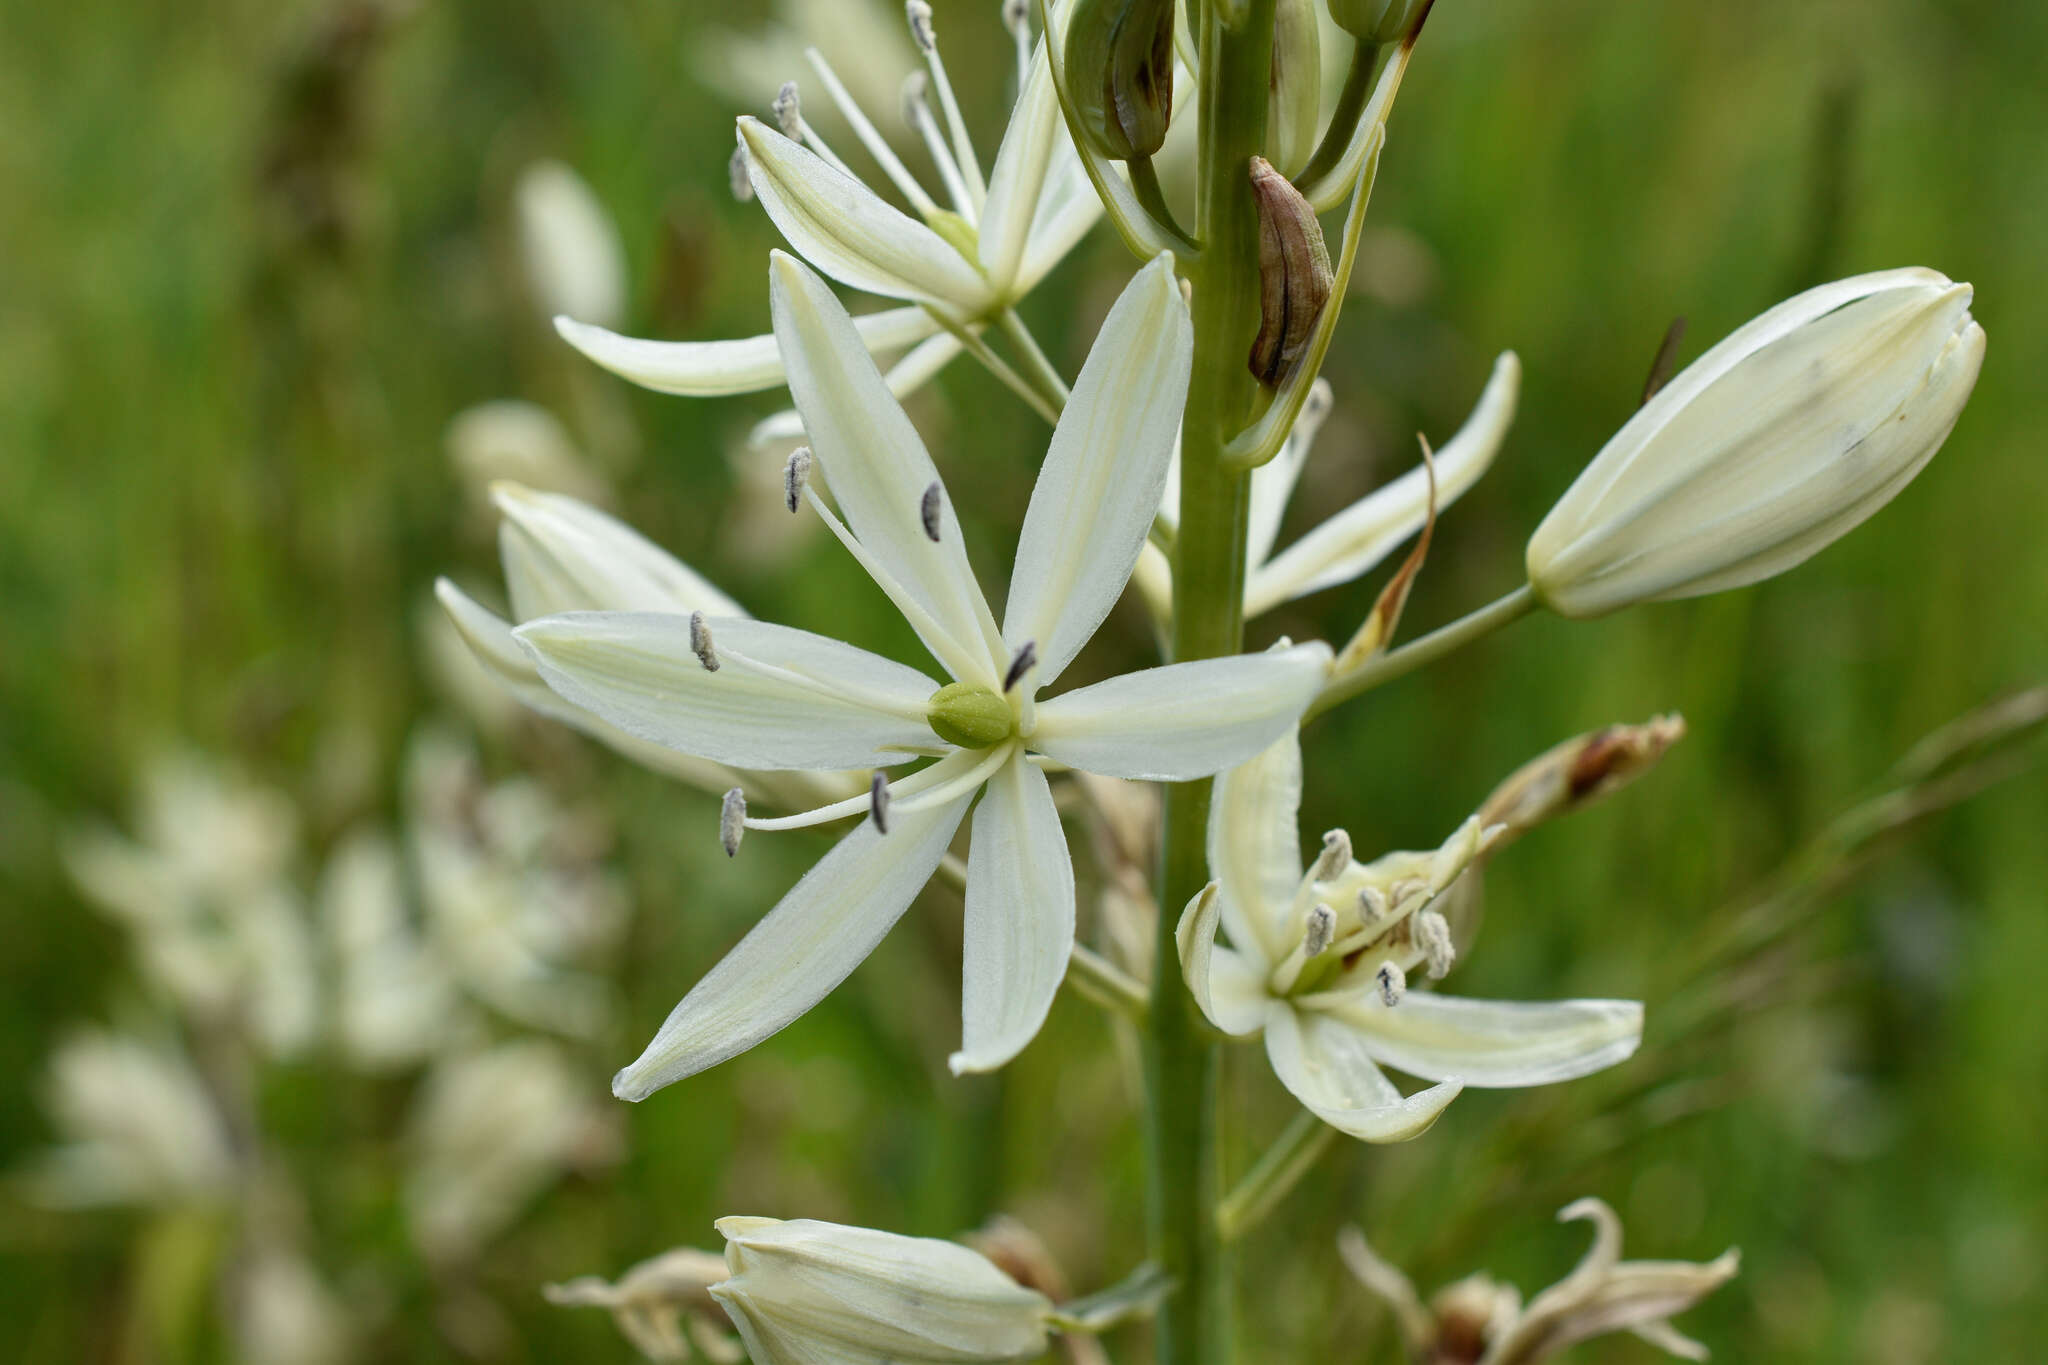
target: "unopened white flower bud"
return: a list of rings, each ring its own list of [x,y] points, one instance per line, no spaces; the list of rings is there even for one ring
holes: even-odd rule
[[[727,1217],[716,1224],[727,1240],[726,1257],[730,1278],[710,1289],[741,1335],[755,1365],[787,1365],[829,1359],[1000,1361],[1035,1357],[1045,1349],[1052,1304],[1044,1295],[1019,1286],[984,1256],[953,1243],[808,1220]]]
[[[1930,270],[1912,268],[1859,276],[1806,291],[1740,328],[1663,386],[1611,439],[1538,527],[1526,550],[1529,580],[1539,602],[1563,616],[1591,618],[1635,603],[1700,595],[1751,584],[1800,563],[1872,515],[1913,478],[1946,439],[1975,383],[1986,337],[1969,312],[1972,290]]]

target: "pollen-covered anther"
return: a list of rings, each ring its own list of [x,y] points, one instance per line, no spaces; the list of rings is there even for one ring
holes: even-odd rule
[[[743,147],[736,147],[728,163],[729,186],[734,198],[741,203],[749,202],[755,197],[748,169],[747,153]]]
[[[1002,21],[1007,29],[1014,34],[1025,31],[1029,21],[1030,4],[1028,0],[1004,0],[1002,7]]]
[[[789,456],[785,466],[784,477],[785,506],[793,514],[798,511],[811,471],[814,457],[809,447],[800,445]]]
[[[935,48],[935,33],[933,25],[933,10],[927,0],[907,0],[905,11],[912,36],[922,53],[929,53]]]
[[[793,140],[802,138],[803,124],[800,95],[796,81],[785,81],[780,87],[771,105],[771,110],[779,128],[785,136]]]
[[[929,74],[921,70],[913,70],[905,76],[900,89],[901,112],[904,123],[914,129],[918,128],[926,114],[926,99],[929,86]]]
[[[1304,917],[1301,951],[1304,959],[1313,959],[1326,951],[1334,937],[1336,926],[1336,914],[1327,904],[1317,903],[1311,907]]]
[[[870,786],[870,816],[879,834],[887,834],[890,797],[887,775],[878,769],[872,774]]]
[[[1005,694],[1009,693],[1037,663],[1038,659],[1035,641],[1026,641],[1015,653],[1005,674],[1001,691]]]
[[[937,543],[941,540],[941,523],[940,516],[943,490],[940,481],[934,480],[923,492],[920,502],[920,518],[924,532],[930,541]]]
[[[716,672],[720,666],[714,647],[711,632],[704,613],[696,610],[689,618],[689,638],[691,649],[706,672]]]
[[[735,787],[728,790],[723,796],[720,814],[720,842],[728,857],[736,856],[745,831],[747,805],[743,788]]]
[[[1386,916],[1388,907],[1388,900],[1385,892],[1376,887],[1368,886],[1359,890],[1356,899],[1356,908],[1362,924],[1369,927],[1376,924]]]
[[[1381,963],[1374,973],[1374,979],[1382,1004],[1389,1008],[1398,1005],[1406,993],[1406,975],[1398,963],[1388,960]]]
[[[1427,974],[1433,981],[1445,976],[1454,962],[1456,954],[1448,922],[1440,912],[1433,910],[1424,910],[1415,915],[1411,921],[1414,944],[1423,952]]]
[[[1334,829],[1324,834],[1322,850],[1311,872],[1312,879],[1316,881],[1328,881],[1336,877],[1350,865],[1353,859],[1353,848],[1348,832],[1342,829]]]

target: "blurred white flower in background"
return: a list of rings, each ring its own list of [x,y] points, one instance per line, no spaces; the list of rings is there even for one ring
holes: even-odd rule
[[[350,836],[330,858],[323,873],[320,899],[323,921],[334,964],[335,1042],[352,1065],[367,1071],[401,1070],[421,1063],[476,1026],[464,1011],[452,973],[421,932],[412,912],[399,854],[387,836],[366,831]]]
[[[240,1358],[247,1365],[335,1365],[352,1357],[352,1316],[307,1260],[289,1250],[269,1249],[256,1253],[238,1273],[233,1291]]]
[[[609,501],[609,485],[594,469],[562,422],[543,406],[520,399],[497,399],[473,405],[459,412],[450,422],[443,439],[451,465],[475,509],[489,510],[493,486],[501,480],[598,503]]]
[[[611,1155],[612,1133],[579,1067],[559,1046],[541,1039],[524,1039],[439,1063],[428,1075],[409,1122],[411,1162],[404,1195],[412,1236],[423,1252],[436,1261],[465,1260],[505,1228],[565,1169],[601,1163]]]
[[[46,1103],[62,1144],[43,1155],[30,1174],[31,1187],[40,1200],[55,1205],[207,1205],[229,1201],[235,1193],[237,1167],[229,1133],[210,1094],[188,1058],[173,1045],[98,1029],[80,1031],[60,1044],[50,1063]]]
[[[590,187],[571,169],[558,161],[542,160],[529,165],[520,173],[513,193],[521,258],[533,302],[544,319],[562,315],[586,319],[599,325],[614,326],[623,318],[625,302],[625,254],[618,229]]]
[[[215,1025],[245,1030],[272,1056],[292,1056],[311,1043],[319,1022],[315,952],[301,897],[290,879],[298,850],[296,810],[287,796],[252,784],[195,753],[161,756],[145,766],[134,823],[139,836],[132,840],[103,823],[90,824],[68,835],[61,846],[66,867],[83,894],[130,929],[143,973],[178,1004]]]

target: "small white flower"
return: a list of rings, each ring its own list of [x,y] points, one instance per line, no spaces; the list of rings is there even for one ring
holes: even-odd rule
[[[442,1061],[426,1076],[409,1122],[412,1161],[405,1187],[405,1202],[415,1243],[435,1260],[461,1259],[477,1250],[520,1215],[526,1204],[589,1151],[598,1122],[575,1066],[559,1048],[543,1040],[504,1043],[479,1054]]]
[[[236,1335],[241,1359],[266,1365],[338,1365],[355,1357],[351,1342],[353,1317],[304,1256],[291,1251],[268,1249],[258,1252],[239,1268],[233,1290],[236,1313]]]
[[[1866,520],[1910,481],[1945,441],[1973,388],[1985,350],[1985,334],[1968,312],[1973,290],[1930,270],[1914,268],[1858,276],[1803,292],[1744,325],[1674,377],[1615,434],[1549,513],[1529,542],[1526,567],[1538,601],[1564,616],[1592,617],[1643,601],[1682,598],[1745,586],[1793,567]]]
[[[1569,1079],[1612,1065],[1633,1053],[1640,1039],[1642,1010],[1636,1001],[1590,1000],[1530,1003],[1485,1002],[1446,996],[1413,983],[1442,977],[1454,956],[1449,927],[1434,905],[1501,832],[1470,819],[1437,851],[1387,854],[1368,866],[1332,856],[1303,871],[1296,825],[1301,786],[1299,738],[1290,732],[1255,759],[1218,777],[1212,801],[1207,855],[1215,880],[1185,910],[1177,932],[1184,976],[1203,1013],[1227,1034],[1264,1034],[1267,1055],[1283,1085],[1328,1124],[1365,1141],[1400,1141],[1424,1131],[1464,1086],[1525,1087]],[[1380,1070],[1383,1064],[1436,1084],[1405,1098]],[[1230,947],[1215,944],[1218,927],[1228,931]]]
[[[74,1035],[59,1046],[51,1061],[47,1106],[66,1142],[45,1156],[30,1178],[37,1197],[54,1205],[144,1204],[178,1205],[226,1202],[235,1194],[237,1168],[230,1137],[209,1092],[183,1053],[111,1032],[91,1031]]]
[[[746,610],[687,566],[610,515],[567,496],[534,491],[505,482],[491,490],[504,519],[498,538],[515,623],[565,611],[640,611],[746,617]],[[748,772],[649,743],[558,697],[541,679],[530,656],[513,639],[512,624],[482,606],[445,578],[435,590],[451,621],[483,668],[504,688],[532,710],[574,726],[630,758],[708,792],[722,792],[738,785],[755,797],[784,808],[799,808],[849,796],[863,784],[841,772]]]
[[[606,481],[590,467],[562,422],[544,407],[522,400],[502,399],[479,403],[461,411],[450,422],[443,440],[454,471],[472,500],[480,505],[489,500],[496,483],[508,481],[541,491],[566,494],[588,502],[605,498]]]
[[[621,1333],[650,1361],[683,1361],[691,1358],[692,1346],[708,1360],[730,1365],[745,1358],[740,1345],[733,1339],[725,1312],[710,1295],[710,1286],[728,1278],[726,1259],[714,1253],[683,1246],[632,1266],[612,1284],[592,1275],[542,1288],[549,1303],[567,1307],[598,1307],[610,1310]]]
[[[982,1255],[954,1243],[809,1220],[726,1217],[715,1224],[727,1240],[728,1279],[710,1289],[740,1332],[755,1365],[813,1365],[820,1362],[993,1362],[1037,1358],[1046,1348],[1053,1305],[1044,1295],[1018,1285]]]
[[[1245,613],[1249,619],[1302,596],[1363,577],[1424,526],[1431,511],[1431,472],[1419,465],[1350,504],[1275,554],[1281,524],[1314,442],[1333,405],[1329,382],[1318,379],[1278,455],[1252,472],[1248,519]],[[1440,513],[1479,480],[1497,455],[1515,415],[1521,370],[1515,353],[1503,352],[1465,425],[1434,454],[1434,507]],[[1165,555],[1148,543],[1135,575],[1139,587],[1157,607],[1171,602],[1171,572]],[[1178,519],[1178,462],[1162,502],[1161,519],[1170,528]]]
[[[350,1062],[372,1072],[415,1065],[447,1045],[462,1027],[461,1008],[451,973],[411,920],[399,856],[388,840],[379,835],[357,834],[345,841],[329,859],[323,871],[320,892],[322,917],[334,963],[335,1039]]]
[[[590,187],[565,164],[543,160],[524,169],[514,189],[519,243],[531,294],[543,317],[572,316],[600,325],[617,325],[624,315],[625,256],[617,228]]]
[[[1027,69],[991,172],[984,180],[935,43],[923,46],[927,86],[939,106],[935,112],[921,89],[907,92],[907,108],[945,182],[945,206],[923,189],[867,117],[818,48],[806,52],[815,77],[916,216],[904,213],[869,188],[805,118],[794,82],[776,100],[783,132],[747,116],[738,121],[739,150],[751,188],[792,248],[819,270],[853,288],[910,304],[857,318],[849,341],[879,355],[908,350],[888,375],[888,386],[899,398],[929,380],[963,348],[952,328],[979,332],[1032,290],[1094,224],[1102,208],[1065,131],[1041,42]],[[692,344],[624,338],[572,315],[556,322],[563,337],[598,364],[635,383],[662,392],[699,397],[779,387],[788,379],[774,335]],[[757,444],[801,434],[793,412],[769,418],[756,432]]]
[[[644,1055],[614,1080],[615,1093],[632,1100],[748,1048],[803,1014],[873,949],[933,872],[978,791],[987,791],[975,815],[966,889],[964,1045],[951,1061],[958,1072],[999,1067],[1034,1036],[1063,977],[1073,941],[1075,892],[1067,844],[1045,775],[1033,756],[1100,774],[1162,781],[1204,777],[1261,750],[1296,718],[1320,684],[1330,656],[1322,644],[1144,670],[1040,702],[1036,696],[1071,663],[1120,595],[1157,506],[1187,384],[1192,325],[1168,258],[1140,270],[1106,320],[1056,429],[1026,514],[1000,629],[971,571],[951,501],[915,430],[854,338],[852,323],[825,284],[791,257],[775,254],[771,286],[777,333],[817,459],[850,529],[808,488],[800,490],[902,612],[952,680],[943,687],[921,672],[825,637],[733,616],[581,612],[529,622],[516,632],[552,688],[620,730],[650,742],[744,768],[883,768],[927,755],[935,764],[804,816],[745,822],[749,828],[786,828],[871,811],[677,1008]]]

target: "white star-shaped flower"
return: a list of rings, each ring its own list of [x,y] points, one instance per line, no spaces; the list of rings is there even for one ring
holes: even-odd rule
[[[1064,128],[1041,40],[1034,51],[1020,35],[1019,92],[990,174],[984,178],[933,36],[929,6],[910,0],[911,26],[928,68],[905,86],[905,117],[922,136],[944,183],[944,205],[913,177],[817,48],[806,52],[814,74],[872,158],[916,215],[904,213],[870,188],[804,117],[795,82],[786,84],[774,107],[780,131],[750,117],[739,118],[734,182],[760,201],[791,247],[814,267],[847,286],[908,305],[861,316],[853,324],[860,345],[875,355],[905,352],[888,374],[888,386],[899,398],[931,379],[985,327],[997,322],[1057,265],[1097,220],[1102,208]],[[692,397],[771,389],[788,381],[774,334],[711,342],[663,342],[623,337],[583,320],[558,318],[560,334],[597,364],[649,389]],[[757,444],[803,434],[793,412],[770,417],[754,434]]]
[[[801,480],[802,454],[790,480],[903,613],[950,679],[948,683],[826,636],[734,616],[578,612],[531,621],[514,632],[560,696],[641,740],[746,769],[886,768],[926,756],[938,761],[891,782],[879,771],[869,794],[785,819],[743,821],[751,829],[783,828],[869,813],[679,1005],[643,1056],[615,1078],[614,1092],[633,1100],[748,1048],[795,1019],[843,979],[892,926],[937,866],[978,791],[966,885],[962,1049],[951,1058],[956,1071],[988,1070],[1010,1059],[1036,1032],[1064,975],[1075,928],[1072,864],[1041,760],[1116,777],[1166,781],[1202,778],[1255,755],[1290,727],[1324,680],[1331,653],[1322,643],[1147,669],[1039,701],[1094,633],[1123,589],[1157,508],[1188,382],[1193,330],[1169,257],[1141,269],[1107,317],[1056,428],[1025,517],[1001,627],[972,575],[950,499],[921,441],[826,284],[794,259],[776,252],[771,265],[773,317],[794,394],[844,525]],[[728,803],[729,842],[741,822]]]
[[[1278,1079],[1311,1111],[1346,1134],[1374,1143],[1404,1140],[1424,1131],[1466,1084],[1490,1088],[1533,1086],[1589,1074],[1631,1056],[1640,1040],[1642,1012],[1639,1002],[1602,999],[1517,1004],[1463,999],[1408,985],[1414,975],[1441,978],[1455,957],[1449,923],[1433,905],[1501,832],[1470,818],[1436,851],[1391,853],[1366,866],[1355,862],[1343,831],[1331,831],[1315,864],[1303,871],[1296,825],[1302,778],[1299,739],[1291,732],[1253,760],[1217,778],[1212,802],[1207,854],[1214,881],[1188,905],[1177,930],[1184,975],[1203,1013],[1222,1031],[1241,1036],[1261,1033]],[[1406,1098],[1381,1071],[1383,1064],[1436,1084]],[[1229,935],[1230,947],[1215,944],[1219,924]]]

